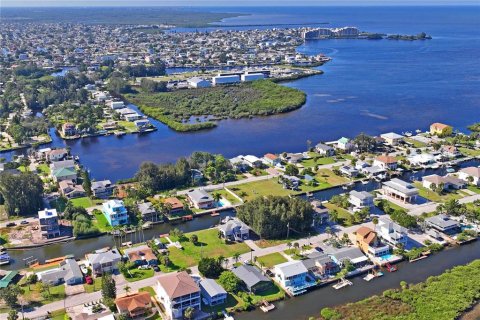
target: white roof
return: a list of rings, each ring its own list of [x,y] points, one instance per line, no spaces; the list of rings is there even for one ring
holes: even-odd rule
[[[59,216],[56,209],[44,209],[46,210],[39,211],[38,214],[39,219],[50,218]]]
[[[381,134],[381,136],[380,137],[384,139],[393,139],[391,140],[399,139],[403,138],[403,136],[395,133],[394,132],[390,132],[390,133]]]
[[[301,261],[289,261],[275,266],[275,269],[282,273],[285,277],[289,277],[304,273],[307,273],[308,271],[304,265]]]
[[[244,155],[244,160],[248,162],[252,163],[256,162],[261,161],[259,158],[253,155],[246,155],[245,157]]]

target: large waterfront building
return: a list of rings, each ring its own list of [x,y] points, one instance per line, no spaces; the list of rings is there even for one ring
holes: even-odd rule
[[[61,236],[60,235],[60,232],[58,218],[58,214],[56,209],[44,209],[46,210],[39,211],[38,214],[40,229],[41,234],[42,238],[49,239]]]

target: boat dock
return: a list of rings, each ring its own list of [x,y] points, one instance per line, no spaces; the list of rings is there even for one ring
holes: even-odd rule
[[[350,281],[344,278],[342,278],[341,281],[331,287],[335,288],[334,289],[338,290],[347,286],[350,286],[354,284]]]

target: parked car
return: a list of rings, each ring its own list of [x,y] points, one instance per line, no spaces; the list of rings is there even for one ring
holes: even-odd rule
[[[82,273],[86,275],[88,273],[88,269],[85,265],[81,264],[80,267],[80,268],[82,272]]]
[[[142,265],[137,268],[143,270],[150,269],[150,266],[148,265]]]
[[[156,264],[154,267],[153,265],[153,269],[155,272],[159,272],[160,270],[160,269]]]
[[[10,222],[6,224],[6,227],[12,227],[16,226],[16,223],[14,222]]]
[[[90,285],[94,284],[93,283],[93,280],[91,276],[86,276],[85,279],[86,283]]]
[[[25,220],[23,220],[19,223],[22,225],[26,225],[30,223],[29,222]]]

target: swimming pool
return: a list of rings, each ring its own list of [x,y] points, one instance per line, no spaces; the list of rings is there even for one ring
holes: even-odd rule
[[[392,254],[389,254],[385,255],[378,257],[382,260],[386,261],[390,260],[393,256]]]

